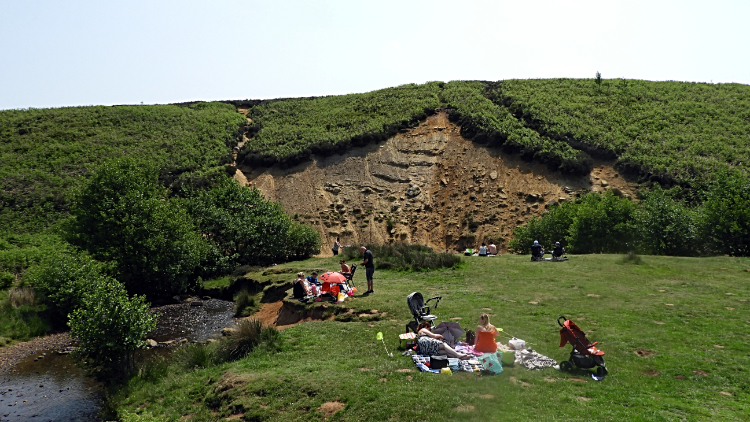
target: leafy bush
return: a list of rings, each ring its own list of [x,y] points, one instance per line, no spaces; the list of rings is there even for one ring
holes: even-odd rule
[[[750,179],[737,172],[726,171],[718,174],[714,181],[710,183],[703,206],[703,210],[708,238],[712,247],[717,253],[735,256],[750,256]]]
[[[424,271],[442,268],[453,268],[461,263],[461,259],[458,255],[451,254],[435,253],[431,248],[422,245],[399,243],[385,245],[372,245],[367,248],[372,251],[375,265],[377,269],[404,271]],[[342,253],[342,258],[348,261],[354,261],[363,257],[358,247],[344,247]]]
[[[513,238],[509,243],[509,249],[517,253],[528,254],[531,250],[531,246],[535,240],[539,241],[541,245],[546,246],[550,250],[552,245],[559,241],[563,247],[569,248],[567,237],[574,218],[577,212],[577,205],[572,202],[567,202],[553,207],[541,217],[535,216],[525,224],[516,227],[513,233]]]
[[[15,281],[15,275],[9,272],[5,271],[0,271],[0,289],[7,289],[11,287]]]
[[[71,211],[73,216],[67,227],[67,237],[73,244],[86,250],[97,260],[114,262],[118,277],[131,293],[154,295],[169,295],[186,291],[193,286],[197,267],[208,252],[208,245],[199,235],[189,215],[179,206],[167,198],[165,190],[157,185],[157,172],[152,166],[132,160],[122,160],[105,164],[96,170],[77,195]]]
[[[85,357],[88,366],[99,369],[98,376],[113,381],[120,381],[134,370],[134,351],[143,345],[146,334],[156,327],[156,315],[151,314],[144,296],[129,297],[123,285],[111,278],[102,277],[97,279],[92,289],[85,293],[82,300],[83,304],[70,315],[69,324],[71,328],[71,335],[80,341],[77,355]]]
[[[85,254],[73,254],[65,252],[60,252],[44,258],[41,263],[30,268],[24,275],[24,281],[34,287],[48,305],[54,321],[67,323],[68,315],[81,305],[85,294],[93,289],[97,281],[107,273],[107,266],[91,258]]]
[[[566,239],[570,246],[570,252],[577,253],[623,253],[631,250],[636,239],[633,228],[633,222],[636,204],[629,199],[616,196],[611,190],[602,195],[596,194],[586,194],[577,205],[576,214],[569,229],[569,233]]]
[[[259,190],[243,187],[230,178],[224,178],[208,189],[186,189],[181,193],[184,197],[180,202],[197,224],[199,230],[211,245],[212,250],[204,265],[203,276],[210,276],[224,272],[241,265],[266,265],[276,262],[283,262],[290,257],[303,258],[319,252],[320,236],[314,229],[292,221],[284,212],[280,204],[265,200]]]
[[[575,203],[564,203],[551,209],[540,217],[533,218],[527,225],[515,227],[513,238],[509,244],[510,248],[518,253],[530,253],[530,247],[534,240],[538,240],[550,250],[557,240],[572,253],[611,253],[626,252],[632,249],[637,240],[633,230],[634,222],[634,215],[637,205],[629,199],[618,197],[611,190],[604,194],[590,193],[578,198]]]
[[[638,249],[644,253],[656,255],[671,255],[692,256],[704,254],[709,251],[711,247],[710,242],[704,242],[705,228],[700,210],[692,209],[682,202],[674,198],[674,194],[664,190],[657,184],[651,191],[641,191],[642,199],[634,216],[634,226],[637,231]]]

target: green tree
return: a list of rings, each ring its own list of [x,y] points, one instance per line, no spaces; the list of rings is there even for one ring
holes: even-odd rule
[[[114,263],[118,279],[124,283],[130,293],[161,295],[183,292],[190,288],[195,279],[195,271],[208,252],[208,246],[198,233],[189,215],[180,207],[167,197],[167,191],[157,184],[158,173],[155,167],[132,160],[120,160],[105,164],[96,171],[77,195],[71,210],[73,217],[67,226],[67,237],[71,243],[88,251],[97,260]]]
[[[268,264],[275,262],[285,261],[290,257],[305,257],[319,252],[320,237],[314,229],[297,224],[292,224],[292,220],[286,215],[280,204],[265,200],[262,194],[256,189],[249,189],[236,183],[233,179],[225,178],[209,189],[186,189],[183,204],[198,226],[200,231],[213,247],[212,259],[226,260],[233,266],[241,265]],[[206,265],[207,268],[222,266],[218,260]]]
[[[107,270],[106,266],[100,262],[94,260],[84,253],[75,254],[66,252],[60,252],[43,259],[41,263],[30,268],[24,275],[24,281],[29,283],[50,307],[50,310],[56,318],[53,318],[53,322],[67,322],[68,315],[82,305],[83,296],[94,288],[98,280],[106,274]]]
[[[701,213],[691,209],[681,202],[673,198],[669,192],[656,185],[652,190],[641,192],[643,197],[634,216],[637,235],[638,248],[641,252],[658,255],[678,255],[683,256],[698,255],[706,252],[707,245],[701,240],[704,233],[704,227]]]
[[[619,253],[626,252],[632,249],[635,238],[633,224],[633,218],[637,205],[631,200],[617,196],[611,190],[602,195],[591,193],[583,197],[577,208],[577,212],[569,229],[569,233],[566,239],[570,245],[571,252],[578,253]]]
[[[146,334],[155,328],[157,316],[149,313],[149,305],[143,296],[136,296],[129,298],[123,285],[111,278],[100,276],[83,296],[82,305],[70,315],[69,323],[72,335],[80,341],[78,355],[84,357],[91,368],[100,368],[98,375],[108,380],[119,381],[128,376],[134,368],[134,351],[143,345]]]
[[[709,186],[703,208],[709,239],[715,251],[719,253],[735,256],[750,256],[750,179],[738,173],[724,171],[719,173],[715,179]]]

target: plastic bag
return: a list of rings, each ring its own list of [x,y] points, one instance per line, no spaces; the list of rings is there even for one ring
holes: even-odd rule
[[[486,353],[481,356],[480,360],[484,369],[489,372],[493,374],[499,374],[503,371],[501,362],[502,358],[502,351],[498,351],[493,353]]]

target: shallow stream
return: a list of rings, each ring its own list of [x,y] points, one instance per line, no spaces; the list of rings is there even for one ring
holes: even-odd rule
[[[67,355],[60,355],[53,351],[43,351],[30,356],[19,363],[8,373],[0,375],[0,421],[53,421],[57,422],[78,421],[84,422],[97,421],[102,397],[102,386],[86,376],[85,372]],[[156,329],[147,336],[159,342],[167,342],[184,338],[191,342],[203,342],[212,337],[219,336],[222,328],[230,325],[233,321],[233,303],[216,299],[208,299],[197,304],[185,303],[163,306],[155,309],[161,313]],[[145,353],[145,359],[151,354]]]

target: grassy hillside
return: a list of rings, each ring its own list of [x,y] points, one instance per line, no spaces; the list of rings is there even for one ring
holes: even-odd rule
[[[414,273],[375,271],[375,295],[348,299],[341,306],[354,308],[353,314],[341,314],[341,320],[308,322],[282,331],[283,349],[280,353],[255,353],[237,362],[203,368],[153,368],[134,380],[114,398],[113,406],[120,412],[140,415],[127,420],[204,421],[230,417],[240,420],[288,421],[325,419],[320,405],[334,400],[346,405],[332,420],[349,421],[418,420],[497,420],[518,421],[663,420],[726,421],[745,420],[750,408],[748,369],[750,359],[746,352],[749,304],[749,258],[687,258],[643,257],[640,265],[625,262],[618,255],[585,255],[561,263],[529,262],[528,255],[465,259],[466,264],[459,269]],[[411,317],[404,298],[413,291],[444,297],[435,311],[439,321],[457,321],[465,328],[475,328],[480,313],[489,313],[492,323],[505,330],[501,341],[512,335],[524,339],[531,348],[558,361],[568,358],[571,346],[561,347],[557,317],[563,314],[581,326],[591,341],[598,341],[610,373],[601,383],[591,380],[588,369],[562,373],[553,369],[531,371],[521,367],[507,367],[501,375],[481,377],[460,372],[450,376],[419,373],[409,359],[397,351],[397,337]],[[295,271],[337,267],[336,257],[275,266],[273,272],[288,271],[286,280],[292,280]],[[386,346],[396,356],[390,359],[375,334],[383,331]]]
[[[400,128],[408,126],[438,108],[448,108],[453,119],[462,125],[464,135],[478,142],[500,147],[529,159],[547,163],[551,169],[577,174],[587,174],[592,168],[591,156],[617,159],[617,166],[623,171],[666,184],[701,186],[719,169],[737,169],[746,174],[750,155],[750,86],[735,84],[714,85],[677,82],[656,82],[629,80],[604,80],[598,85],[594,79],[543,79],[488,82],[473,81],[433,82],[423,85],[408,85],[361,94],[303,99],[289,99],[251,104],[249,115],[253,120],[250,140],[241,152],[247,164],[298,163],[316,152],[327,154],[343,150],[351,146],[384,139]]]
[[[542,79],[538,80],[510,80],[488,85],[487,96],[494,101],[504,105],[526,125],[553,139],[559,140],[597,156],[617,158],[621,169],[667,183],[687,183],[709,179],[717,170],[731,168],[741,169],[746,173],[750,162],[750,86],[737,84],[717,84],[674,82],[657,82],[621,79],[605,80],[598,86],[593,80],[559,79]]]
[[[0,113],[0,231],[6,233],[39,233],[67,215],[68,205],[67,196],[93,168],[110,159],[124,157],[132,157],[154,163],[164,169],[165,176],[206,169],[226,162],[232,148],[240,138],[240,128],[246,120],[230,105],[219,103],[197,103],[187,106],[162,105],[152,106],[78,107],[49,109],[7,110]]]
[[[295,99],[264,102],[251,107],[247,116],[254,122],[250,127],[252,142],[247,143],[239,155],[247,165],[295,164],[309,159],[312,153],[330,154],[344,151],[352,145],[358,145],[385,140],[403,128],[415,125],[439,106],[438,96],[442,83],[432,82],[422,85],[405,85],[362,94]]]

